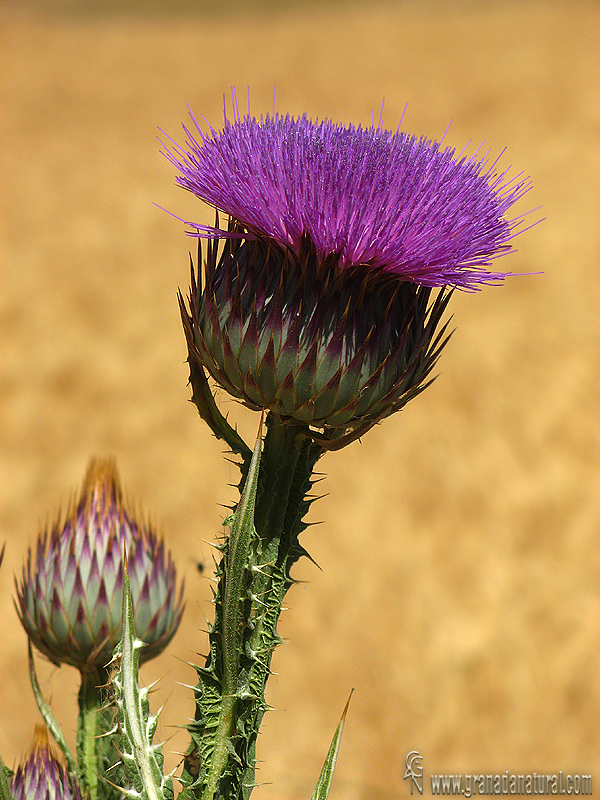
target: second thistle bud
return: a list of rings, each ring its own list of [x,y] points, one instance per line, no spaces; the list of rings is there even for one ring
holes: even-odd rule
[[[71,506],[64,520],[59,519],[51,529],[39,537],[34,557],[30,549],[21,582],[17,586],[17,609],[25,631],[34,645],[53,662],[70,664],[84,671],[108,664],[121,634],[123,579],[123,552],[127,555],[134,610],[136,635],[147,645],[140,656],[144,661],[159,654],[172,638],[180,622],[182,611],[182,593],[177,591],[175,567],[170,556],[150,525],[138,521],[124,503],[114,461],[92,460],[78,498]]]
[[[35,733],[34,743],[30,753],[18,767],[11,781],[11,789],[14,800],[82,800],[82,793],[77,785],[73,785],[69,778],[65,767],[52,752],[50,748],[47,729],[43,726],[37,725]]]

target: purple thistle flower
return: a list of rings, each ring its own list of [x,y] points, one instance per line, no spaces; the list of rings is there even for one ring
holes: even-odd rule
[[[28,757],[19,765],[12,778],[11,789],[14,800],[82,800],[82,795],[78,786],[70,783],[65,766],[59,761],[50,748],[46,726],[37,725],[35,731],[34,744]]]
[[[71,506],[64,521],[59,518],[52,528],[39,537],[34,559],[30,548],[21,583],[17,587],[17,611],[27,634],[34,645],[53,662],[70,664],[79,668],[82,672],[108,664],[121,634],[123,575],[123,551],[126,549],[134,610],[136,634],[147,646],[141,651],[141,660],[147,660],[159,654],[173,637],[182,616],[182,589],[177,596],[175,568],[170,556],[150,525],[140,524],[125,507],[114,461],[91,460],[79,497]]]
[[[184,126],[188,141],[183,148],[174,143],[166,155],[179,171],[177,182],[230,218],[226,229],[199,224],[189,222],[199,240],[210,239],[202,277],[200,244],[198,275],[193,274],[188,310],[180,297],[193,380],[206,369],[217,383],[252,409],[268,409],[284,419],[310,427],[311,435],[326,447],[339,448],[402,407],[429,384],[428,377],[447,338],[440,324],[452,288],[473,290],[510,275],[489,269],[494,258],[512,251],[511,240],[523,216],[508,220],[507,211],[530,187],[529,179],[497,172],[486,157],[456,155],[453,149],[400,132],[393,134],[378,127],[362,128],[287,116],[241,117],[234,103],[234,123],[225,118],[223,129],[204,134],[194,117],[195,132]]]
[[[226,117],[223,130],[205,135],[193,115],[195,132],[183,126],[189,140],[183,148],[176,146],[166,155],[181,173],[176,182],[242,224],[252,236],[271,239],[299,255],[304,236],[310,239],[320,260],[336,254],[338,270],[356,269],[432,287],[453,286],[469,290],[504,278],[508,273],[488,270],[493,258],[512,252],[510,241],[521,216],[509,221],[504,217],[512,205],[530,189],[530,180],[519,175],[508,180],[508,171],[498,174],[486,156],[456,156],[455,149],[402,132],[392,133],[377,127],[364,128],[288,116],[240,117],[237,113],[233,125]],[[200,237],[213,238],[228,236],[226,231],[189,222]]]

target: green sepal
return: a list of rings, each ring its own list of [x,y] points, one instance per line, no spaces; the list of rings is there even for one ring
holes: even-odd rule
[[[245,459],[249,459],[251,451],[237,431],[231,427],[218,408],[209,385],[205,372],[198,359],[194,357],[195,346],[192,325],[193,321],[187,312],[183,298],[180,292],[179,302],[183,326],[188,347],[189,355],[188,361],[190,368],[190,384],[192,388],[192,401],[196,406],[201,418],[205,421],[216,437],[224,440],[234,453],[241,455]],[[192,287],[195,292],[195,284],[194,273],[192,268]]]
[[[350,701],[353,692],[351,692],[337,727],[315,789],[310,800],[327,800],[329,794],[342,736],[344,724]]]
[[[129,786],[120,788],[122,794],[134,800],[173,800],[174,795],[171,775],[165,776],[163,769],[162,745],[153,745],[153,739],[159,715],[150,715],[148,696],[151,687],[139,688],[139,652],[144,645],[135,635],[133,609],[126,558],[124,553],[123,585],[122,638],[115,648],[112,664],[118,665],[111,679],[117,713],[117,726],[112,734],[119,734],[120,745],[119,749],[125,775],[129,782]]]

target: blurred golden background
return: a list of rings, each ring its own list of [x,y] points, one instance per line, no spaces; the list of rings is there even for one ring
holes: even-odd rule
[[[172,726],[193,714],[188,661],[205,648],[204,617],[210,617],[212,546],[238,476],[191,406],[175,290],[187,288],[189,240],[182,225],[157,205],[187,219],[211,220],[211,211],[175,185],[173,168],[159,153],[157,127],[179,140],[188,105],[219,127],[224,94],[236,85],[243,107],[248,85],[254,114],[277,110],[367,125],[385,97],[384,125],[394,130],[405,106],[404,130],[439,139],[452,119],[446,141],[459,149],[485,141],[493,155],[508,147],[502,163],[531,174],[535,188],[518,207],[545,221],[515,241],[519,252],[500,263],[510,271],[536,273],[451,301],[455,334],[439,362],[440,378],[420,398],[348,449],[322,459],[324,498],[314,504],[304,544],[321,567],[299,564],[280,630],[290,643],[276,651],[268,699],[277,711],[267,714],[259,744],[259,800],[299,800],[310,795],[349,689],[355,686],[332,795],[344,800],[390,800],[410,793],[403,762],[410,749],[422,752],[425,772],[598,772],[599,689],[597,296],[598,292],[598,4],[594,2],[412,2],[362,3],[94,2],[28,2],[2,5],[2,397],[1,539],[8,543],[1,574],[0,753],[10,766],[28,748],[37,714],[28,684],[25,639],[12,605],[12,574],[18,573],[27,546],[81,481],[90,455],[115,455],[126,487],[163,529],[186,581],[187,607],[181,629],[166,654],[142,670],[145,683],[162,676],[154,701],[165,704],[162,727],[169,752],[184,749],[186,737]],[[42,686],[72,742],[75,729],[76,672],[38,662]],[[257,416],[224,397],[222,406],[250,439],[255,433]]]

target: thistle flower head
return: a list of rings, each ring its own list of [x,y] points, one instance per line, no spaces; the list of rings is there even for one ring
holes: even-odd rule
[[[48,738],[47,729],[41,725],[37,725],[35,733],[34,743],[30,753],[18,767],[12,778],[11,785],[12,794],[15,800],[83,800],[79,786],[70,784],[66,768],[51,751]]]
[[[502,280],[508,273],[492,270],[493,259],[512,251],[511,240],[522,217],[507,218],[511,206],[530,188],[529,179],[496,172],[497,163],[477,154],[468,157],[438,143],[404,133],[288,116],[241,117],[236,107],[233,122],[225,118],[223,130],[204,133],[194,117],[183,148],[175,144],[165,153],[179,171],[177,182],[230,218],[226,229],[189,222],[198,237],[210,240],[203,278],[194,278],[188,311],[182,308],[190,355],[224,388],[253,408],[268,408],[284,417],[322,429],[330,442],[361,431],[398,409],[423,388],[444,341],[438,326],[451,287],[471,290]],[[226,241],[219,252],[216,241]],[[433,300],[432,289],[442,290]]]
[[[150,525],[139,522],[125,506],[114,461],[92,460],[79,495],[66,514],[38,538],[35,557],[30,548],[21,583],[17,585],[17,610],[26,632],[33,644],[53,662],[71,664],[83,671],[107,665],[121,634],[123,574],[123,552],[127,554],[137,636],[147,645],[140,654],[143,661],[159,654],[172,638],[180,622],[182,611],[182,593],[177,593],[175,568],[170,556]]]

